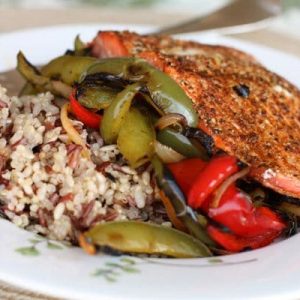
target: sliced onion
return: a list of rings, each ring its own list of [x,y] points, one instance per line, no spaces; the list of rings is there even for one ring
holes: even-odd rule
[[[165,163],[172,163],[180,161],[184,159],[185,159],[185,157],[177,152],[175,151],[171,148],[158,142],[159,141],[155,141],[154,146],[156,154],[158,155],[161,160]]]
[[[288,213],[290,213],[296,215],[298,217],[300,217],[300,207],[299,205],[293,204],[286,202],[282,202],[279,206],[279,208]]]
[[[245,168],[239,172],[234,174],[225,180],[220,187],[216,190],[215,195],[211,202],[210,207],[213,208],[217,208],[219,205],[220,200],[222,196],[229,186],[239,179],[243,177],[249,173],[250,168],[248,167]]]
[[[188,125],[187,124],[187,121],[185,117],[181,114],[177,113],[170,113],[168,114],[163,116],[159,119],[155,125],[155,127],[161,130],[172,125],[176,124],[180,124],[184,126]]]
[[[51,83],[53,91],[54,91],[60,95],[61,95],[65,98],[68,99],[72,91],[72,88],[66,84],[60,81],[52,80]]]
[[[70,140],[74,143],[83,147],[82,153],[84,157],[89,158],[90,158],[90,153],[88,149],[87,148],[85,143],[80,135],[74,127],[71,121],[68,117],[68,112],[70,111],[70,107],[69,103],[66,103],[62,106],[60,116],[62,126],[66,132]]]

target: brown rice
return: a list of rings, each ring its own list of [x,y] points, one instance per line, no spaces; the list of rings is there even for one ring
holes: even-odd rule
[[[0,86],[0,211],[16,225],[58,240],[75,240],[77,230],[84,230],[96,223],[111,220],[119,220],[132,219],[147,220],[168,225],[164,209],[158,199],[155,189],[151,183],[151,172],[149,168],[138,172],[127,165],[123,160],[116,145],[103,145],[103,140],[97,131],[88,131],[81,122],[72,119],[72,122],[91,151],[91,159],[86,158],[81,155],[81,146],[70,143],[69,139],[60,122],[59,107],[50,93],[40,94],[36,96],[8,97],[5,88]]]

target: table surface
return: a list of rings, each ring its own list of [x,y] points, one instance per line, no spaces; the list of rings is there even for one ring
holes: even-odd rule
[[[1,8],[0,13],[0,32],[8,32],[20,29],[62,24],[89,23],[98,23],[135,24],[152,24],[157,26],[161,26],[175,22],[179,22],[188,18],[190,16],[185,13],[176,13],[175,17],[173,13],[161,13],[157,12],[153,13],[142,9],[124,9],[120,10],[105,8],[88,8],[48,9],[40,9],[30,10],[6,8]],[[253,32],[231,35],[230,36],[236,38],[253,42],[275,48],[280,50],[300,57],[300,39],[275,30],[270,27]],[[0,299],[4,300],[8,299],[19,300],[50,300],[58,298],[50,297],[21,289],[6,283],[0,281]]]

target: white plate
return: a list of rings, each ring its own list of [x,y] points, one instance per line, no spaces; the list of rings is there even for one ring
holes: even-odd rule
[[[42,240],[4,220],[0,220],[0,279],[25,288],[51,295],[74,299],[204,299],[295,299],[300,297],[300,234],[287,240],[258,250],[214,259],[161,260],[103,256],[87,256],[79,249],[66,247],[58,243],[49,244],[46,240]],[[88,40],[100,29],[116,29],[120,27],[97,24],[55,27],[4,34],[0,37],[0,72],[15,66],[15,55],[20,48],[34,64],[40,64],[64,52],[66,48],[70,48],[75,34],[81,33],[82,38]],[[189,38],[208,43],[218,43],[237,47],[254,55],[268,67],[300,86],[300,60],[296,58],[277,51],[249,43],[210,35],[190,35]],[[125,26],[143,32],[148,28]]]

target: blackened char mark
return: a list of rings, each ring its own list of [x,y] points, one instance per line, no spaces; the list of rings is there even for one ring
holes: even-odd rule
[[[112,74],[100,72],[99,73],[91,74],[87,75],[77,88],[80,90],[81,86],[86,88],[90,87],[105,86],[116,89],[116,90],[120,91],[126,87],[127,85],[132,83],[133,82]],[[80,94],[80,92],[78,92],[78,97]]]
[[[212,137],[205,133],[205,132],[198,128],[186,127],[183,133],[183,134],[189,138],[193,138],[200,142],[201,145],[206,149],[207,153],[210,157],[215,153],[215,145]]]
[[[268,194],[269,198],[268,200],[273,203],[278,203],[286,202],[295,205],[300,205],[299,198],[297,198],[281,194],[278,193],[272,190],[269,190]]]

